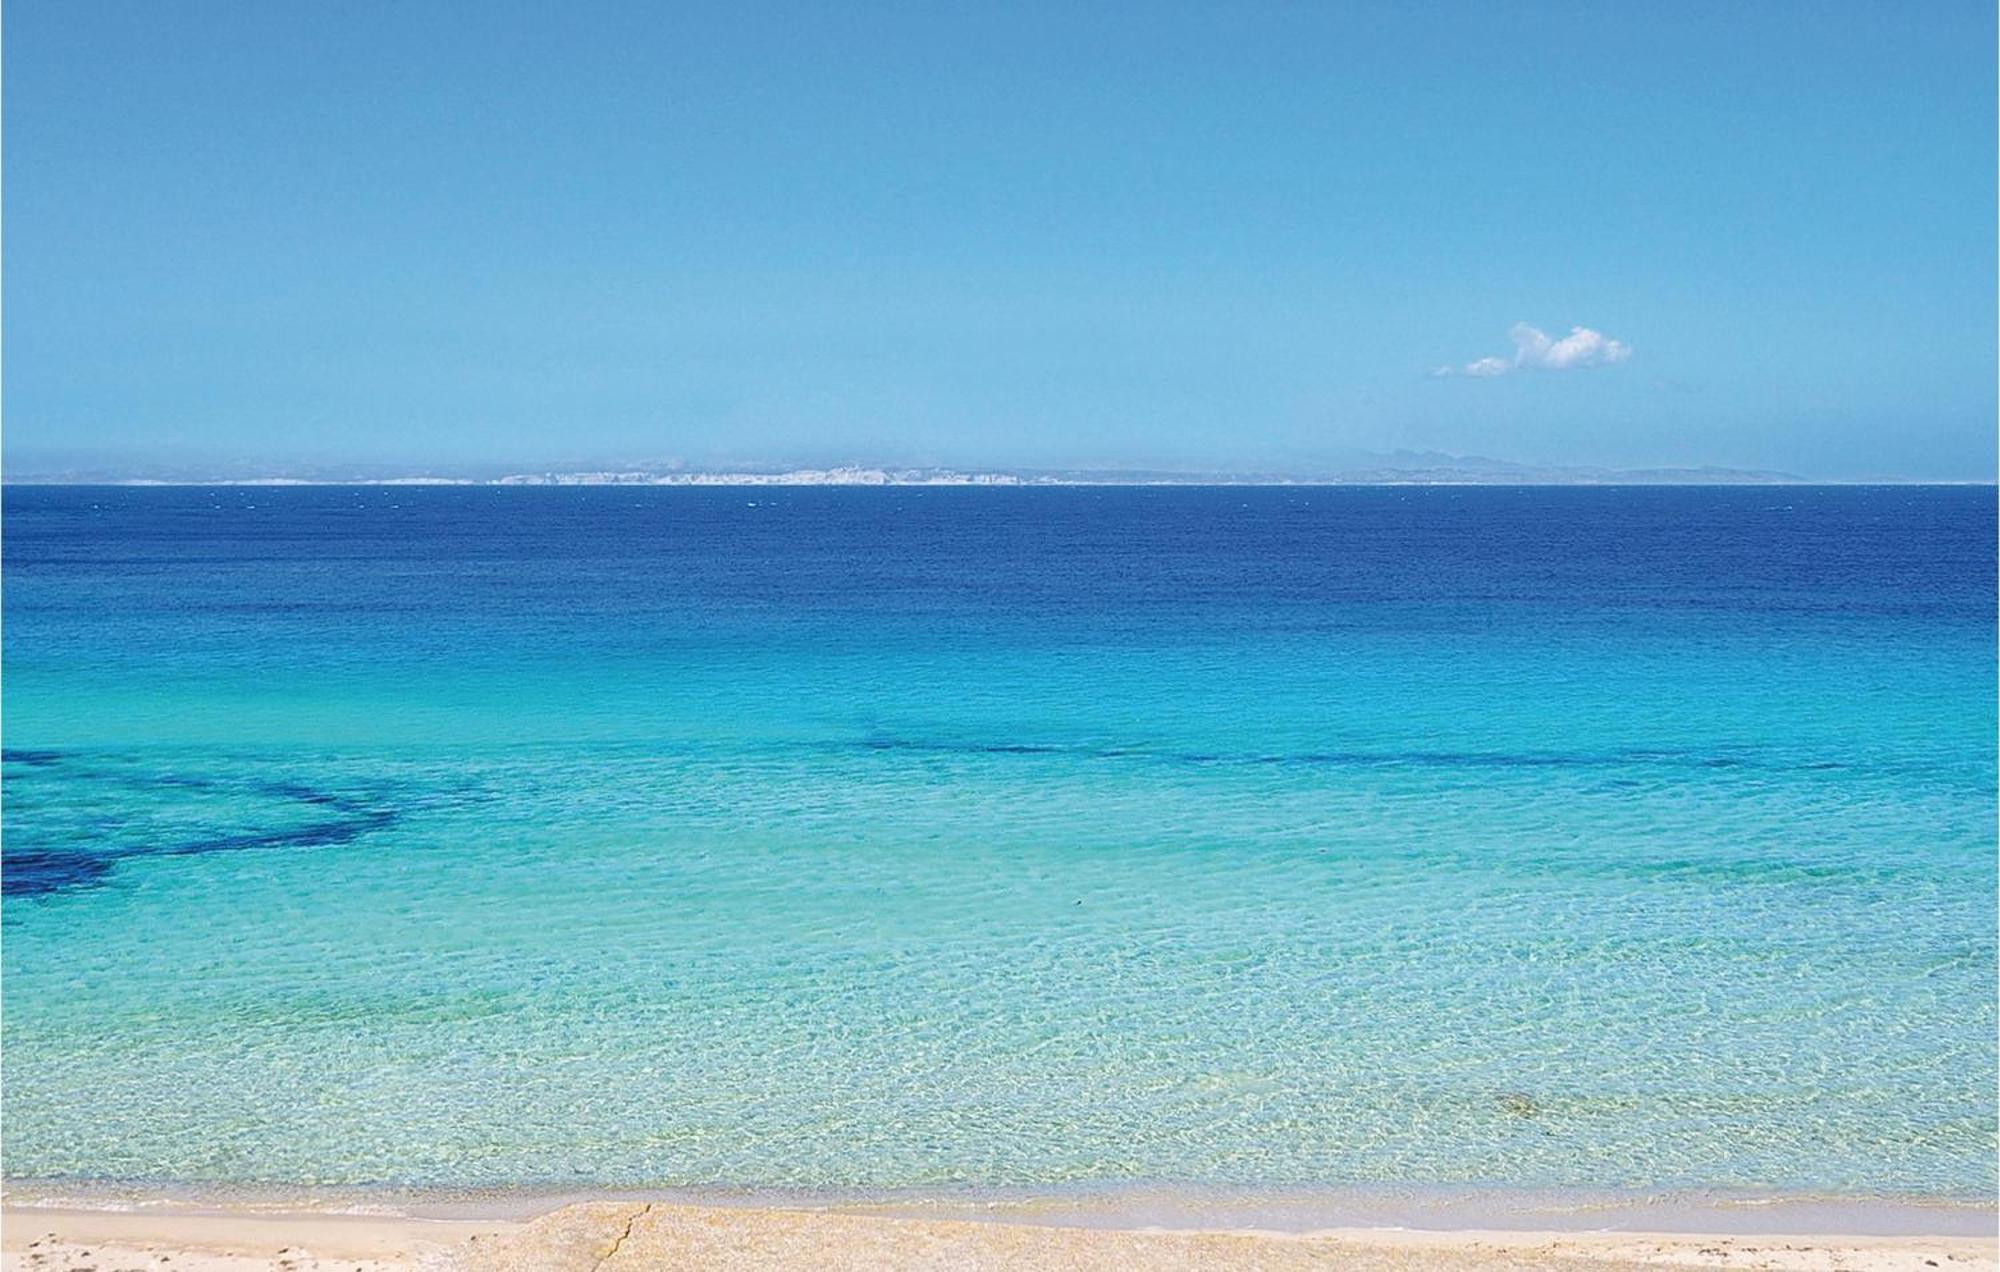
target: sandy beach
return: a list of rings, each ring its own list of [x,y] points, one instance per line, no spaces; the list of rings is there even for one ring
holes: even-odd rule
[[[1298,1233],[1240,1230],[1137,1230],[913,1218],[822,1210],[609,1201],[571,1204],[525,1221],[254,1211],[117,1211],[8,1206],[0,1239],[4,1272],[171,1269],[175,1272],[403,1272],[615,1272],[619,1269],[930,1269],[1057,1268],[1082,1272],[1155,1268],[1548,1269],[1739,1268],[1868,1272],[1933,1268],[2000,1268],[2000,1249],[1992,1238],[1957,1236],[1724,1235],[1473,1230],[1343,1229]]]

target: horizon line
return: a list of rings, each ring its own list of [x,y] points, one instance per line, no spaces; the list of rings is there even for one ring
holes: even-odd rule
[[[11,466],[0,450],[0,485],[125,486],[274,486],[555,485],[659,486],[958,485],[1220,486],[1465,485],[1550,486],[1575,485],[2000,485],[2000,473],[1921,477],[1893,471],[1841,476],[1809,476],[1783,468],[1702,462],[1635,464],[1516,460],[1488,455],[1404,449],[1329,456],[1319,462],[1199,466],[1183,462],[1050,465],[989,465],[849,457],[814,460],[741,459],[690,463],[686,459],[577,457],[553,460],[425,461],[211,459],[205,462],[97,462],[75,455],[65,464],[40,455]]]
[[[1101,479],[1072,478],[1007,481],[928,481],[922,480],[795,482],[761,480],[645,481],[587,481],[430,478],[312,479],[94,479],[0,478],[0,487],[146,489],[240,488],[245,489],[326,488],[659,489],[747,488],[826,489],[959,489],[1112,488],[1402,488],[1409,487],[1496,488],[1650,488],[2000,487],[2000,478],[1843,478],[1598,480],[1524,479],[1240,479],[1218,478],[1154,479],[1108,476]]]

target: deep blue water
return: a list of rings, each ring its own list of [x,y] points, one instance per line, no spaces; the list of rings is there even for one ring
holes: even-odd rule
[[[899,1186],[1111,1183],[1731,1187],[1986,1196],[1995,1184],[1995,502],[1992,488],[854,488],[8,488],[5,494],[5,1169],[10,1176],[286,1184]]]

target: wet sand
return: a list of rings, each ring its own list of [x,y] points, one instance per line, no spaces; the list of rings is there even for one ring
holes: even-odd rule
[[[697,1206],[663,1202],[605,1201],[572,1204],[528,1220],[445,1219],[316,1213],[6,1208],[0,1246],[4,1272],[137,1272],[247,1272],[251,1269],[322,1272],[617,1272],[621,1269],[1061,1269],[1081,1272],[1216,1268],[1404,1270],[1726,1268],[1869,1272],[1929,1268],[2000,1269],[2000,1246],[1988,1237],[1747,1235],[1341,1229],[1306,1233],[1089,1228],[767,1207]]]

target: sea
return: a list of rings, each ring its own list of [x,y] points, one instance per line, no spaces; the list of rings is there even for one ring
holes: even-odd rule
[[[1996,1186],[1996,507],[1993,487],[8,487],[4,496],[4,784],[0,784],[5,1176],[147,1187],[769,1190],[837,1197],[1115,1189],[1574,1189],[1989,1202]]]

